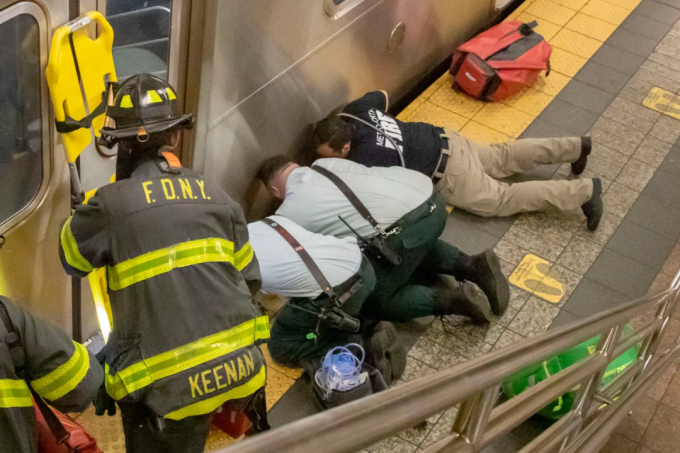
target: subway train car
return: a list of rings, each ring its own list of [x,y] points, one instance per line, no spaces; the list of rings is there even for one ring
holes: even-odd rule
[[[75,325],[74,336],[85,338],[99,330],[87,281],[72,280],[63,272],[57,253],[60,227],[70,214],[70,178],[60,136],[56,131],[45,75],[54,30],[87,11],[97,10],[105,16],[115,31],[113,54],[119,82],[133,73],[148,72],[161,76],[175,86],[185,109],[196,114],[196,127],[184,135],[180,157],[183,164],[205,174],[243,204],[250,220],[262,215],[268,207],[264,193],[252,180],[259,163],[267,157],[279,153],[293,154],[306,146],[311,124],[340,104],[371,90],[384,89],[396,101],[448,56],[453,48],[493,21],[511,0],[8,0],[0,0],[0,236],[0,294],[11,297],[68,329],[72,328],[72,292],[82,288],[82,326]],[[93,141],[79,162],[83,185],[96,187],[106,183],[114,171],[115,152],[97,148]],[[89,25],[91,35],[98,33],[94,25]]]

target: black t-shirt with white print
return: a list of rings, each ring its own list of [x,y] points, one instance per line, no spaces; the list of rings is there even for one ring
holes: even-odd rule
[[[430,124],[417,122],[403,122],[385,113],[387,99],[382,91],[373,91],[350,103],[342,111],[354,115],[372,124],[389,135],[402,150],[406,168],[418,171],[430,177],[434,173],[441,154],[441,139],[436,127]],[[392,142],[382,134],[360,122],[345,117],[344,120],[352,123],[355,129],[350,145],[349,159],[369,167],[376,166],[401,166],[401,162]]]

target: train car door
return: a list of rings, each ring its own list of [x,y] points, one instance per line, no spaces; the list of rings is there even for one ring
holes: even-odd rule
[[[54,121],[51,115],[45,76],[50,39],[53,29],[69,20],[68,2],[61,0],[26,1],[0,0],[0,233],[5,239],[0,252],[0,294],[16,299],[33,311],[57,322],[66,328],[70,327],[70,282],[61,269],[56,249],[59,233],[59,225],[69,213],[69,181],[64,157],[59,144],[55,142]]]

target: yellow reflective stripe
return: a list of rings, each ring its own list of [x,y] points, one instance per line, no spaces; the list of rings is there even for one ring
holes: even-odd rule
[[[187,417],[210,413],[219,407],[225,402],[231,400],[246,397],[254,393],[259,389],[265,386],[266,380],[266,369],[263,364],[258,372],[253,378],[243,385],[236,387],[222,394],[216,396],[190,405],[175,411],[168,413],[165,418],[176,420],[180,420]]]
[[[147,96],[146,103],[149,104],[163,102],[163,101],[159,95],[155,90],[150,90],[148,91],[147,92]]]
[[[240,271],[244,269],[252,260],[254,253],[252,247],[248,241],[235,255],[235,267]]]
[[[12,379],[0,379],[0,408],[23,407],[29,407],[33,406],[33,402],[29,388],[25,381]]]
[[[168,87],[165,89],[168,96],[168,100],[173,100],[177,99],[177,98],[173,90],[169,87]]]
[[[109,268],[109,285],[112,290],[119,290],[145,280],[168,272],[174,269],[209,262],[229,262],[240,271],[251,262],[253,257],[253,252],[249,243],[245,244],[238,252],[234,253],[234,243],[225,239],[215,238],[209,238],[177,244],[167,248],[154,251],[125,261]]]
[[[262,316],[243,323],[231,329],[217,333],[180,347],[154,356],[132,365],[111,376],[108,365],[106,367],[105,380],[107,392],[112,398],[119,400],[132,393],[158,380],[186,370],[252,345],[258,340],[270,338],[269,325],[269,320],[267,316]]]
[[[123,108],[132,108],[133,106],[130,96],[131,95],[125,95],[121,100],[120,107]]]
[[[71,221],[73,217],[69,217],[62,229],[61,236],[61,242],[66,260],[70,266],[88,273],[94,270],[93,266],[81,255],[76,241],[73,235],[70,227]]]
[[[51,401],[57,400],[76,388],[86,375],[89,368],[89,355],[84,345],[74,342],[75,348],[74,352],[69,360],[42,378],[32,381],[31,384],[35,391],[45,398]]]

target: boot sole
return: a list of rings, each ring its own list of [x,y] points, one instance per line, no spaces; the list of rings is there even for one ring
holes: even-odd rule
[[[482,324],[490,322],[492,317],[492,310],[487,297],[477,285],[469,281],[465,281],[462,286],[463,291],[469,303],[467,308],[468,316],[477,324]]]
[[[405,350],[401,347],[403,358],[402,361],[399,352],[400,345],[396,344],[397,332],[393,324],[383,321],[377,324],[373,333],[367,343],[367,354],[370,354],[373,364],[380,371],[388,386],[402,375],[405,368],[406,356]]]
[[[500,316],[505,312],[509,303],[509,285],[505,276],[502,272],[498,256],[491,250],[486,250],[484,254],[486,262],[495,280],[496,298],[489,298],[489,301],[493,314]]]

